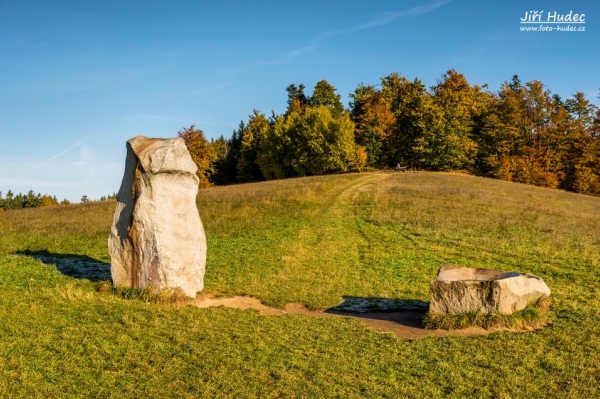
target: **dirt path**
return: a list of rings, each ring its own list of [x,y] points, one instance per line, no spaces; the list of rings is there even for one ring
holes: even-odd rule
[[[345,290],[351,285],[354,292],[359,291],[365,276],[369,271],[361,260],[361,250],[368,245],[357,227],[352,202],[356,193],[370,188],[389,178],[387,174],[368,174],[332,191],[320,208],[298,232],[293,240],[284,242],[278,251],[283,254],[285,261],[277,272],[268,280],[263,283],[268,287],[272,286],[274,291],[281,291],[282,287],[291,292],[296,292],[315,282],[325,282],[312,287],[313,292],[303,295],[295,300],[317,308],[324,302],[334,303]]]
[[[308,225],[299,230],[295,240],[282,244],[281,252],[286,262],[279,271],[264,282],[264,286],[272,285],[275,291],[287,290],[293,292],[315,282],[327,282],[328,285],[312,286],[312,295],[302,295],[299,301],[316,306],[320,303],[334,303],[339,297],[339,292],[347,292],[348,285],[353,285],[351,292],[361,291],[361,281],[373,271],[365,267],[361,251],[369,244],[356,222],[357,214],[352,204],[362,192],[384,183],[394,174],[379,173],[364,175],[331,193],[321,208],[311,219]],[[222,306],[244,310],[251,309],[258,310],[262,316],[275,316],[289,314],[296,314],[314,317],[350,317],[358,320],[370,328],[385,333],[391,333],[401,338],[413,339],[431,336],[471,336],[488,334],[498,331],[509,331],[505,329],[486,329],[475,327],[459,330],[426,330],[423,325],[424,310],[415,308],[406,301],[407,306],[391,307],[387,309],[408,309],[400,311],[390,311],[384,310],[368,311],[363,308],[346,307],[344,311],[334,308],[323,311],[312,311],[303,304],[291,303],[282,308],[275,308],[264,305],[259,299],[246,296],[237,296],[229,298],[218,298],[203,296],[194,302],[198,307],[203,308]],[[374,299],[378,301],[390,301],[385,299]],[[315,265],[308,269],[305,265]],[[386,309],[381,306],[374,309]]]
[[[199,308],[217,307],[221,306],[244,310],[251,309],[258,310],[262,316],[275,316],[287,314],[296,314],[314,317],[350,317],[358,320],[370,328],[383,333],[391,333],[401,338],[412,339],[434,336],[438,337],[451,336],[471,336],[484,335],[500,331],[524,332],[530,330],[518,330],[501,328],[485,329],[478,327],[471,327],[459,330],[428,330],[423,327],[422,320],[425,313],[416,311],[375,312],[353,313],[329,310],[323,311],[311,311],[301,304],[288,304],[283,309],[268,307],[255,298],[244,296],[237,296],[230,298],[220,298],[206,297],[198,299],[195,303]]]

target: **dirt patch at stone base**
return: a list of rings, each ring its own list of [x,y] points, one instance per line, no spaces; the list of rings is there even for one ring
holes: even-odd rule
[[[251,309],[258,310],[262,316],[274,316],[288,314],[297,314],[315,317],[350,317],[358,320],[370,328],[385,333],[391,333],[401,338],[408,339],[413,339],[431,336],[441,337],[450,336],[469,336],[484,335],[500,331],[523,332],[534,330],[523,330],[500,328],[486,329],[478,327],[473,327],[457,330],[429,330],[425,329],[422,322],[425,312],[412,310],[402,311],[372,311],[356,313],[334,310],[318,311],[310,310],[303,305],[295,303],[286,305],[283,309],[266,306],[256,298],[244,296],[239,296],[228,298],[216,298],[209,296],[203,296],[195,301],[195,305],[201,308],[216,307],[222,306],[244,310]]]

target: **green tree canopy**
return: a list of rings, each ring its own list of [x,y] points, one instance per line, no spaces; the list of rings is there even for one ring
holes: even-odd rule
[[[330,109],[333,115],[336,116],[340,115],[344,110],[340,95],[336,93],[336,89],[325,80],[321,80],[316,85],[311,96],[308,101],[309,105],[314,107],[317,106],[324,106]]]

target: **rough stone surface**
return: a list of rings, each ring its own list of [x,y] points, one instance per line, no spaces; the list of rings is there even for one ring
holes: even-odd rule
[[[535,302],[539,299],[550,295],[550,290],[541,278],[533,275],[515,272],[505,272],[487,269],[475,268],[470,268],[454,265],[444,265],[439,271],[437,276],[431,283],[430,292],[431,298],[429,311],[433,313],[449,313],[453,314],[468,313],[495,313],[510,314],[522,310],[530,303]]]
[[[138,288],[152,287],[156,290],[180,288],[187,296],[194,297],[202,290],[206,259],[206,238],[196,203],[198,188],[197,168],[181,138],[167,139],[153,139],[138,135],[127,142],[127,153],[125,169],[108,243],[111,260],[111,274],[114,285]]]

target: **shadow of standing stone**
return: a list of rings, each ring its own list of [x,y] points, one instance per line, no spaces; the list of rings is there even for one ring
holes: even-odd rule
[[[53,253],[46,250],[36,251],[25,250],[16,252],[16,254],[28,256],[38,260],[47,265],[56,265],[57,270],[64,275],[78,279],[87,279],[94,282],[104,280],[111,280],[110,264],[95,259],[85,255],[78,255]]]
[[[397,312],[401,311],[422,312],[427,312],[429,304],[418,300],[406,299],[371,298],[346,296],[342,298],[345,300],[340,304],[327,310],[327,312],[352,313],[386,312]]]
[[[418,300],[408,299],[393,299],[383,298],[343,296],[343,303],[325,310],[324,313],[328,314],[358,318],[364,320],[365,324],[369,325],[377,329],[382,329],[386,331],[395,331],[396,333],[400,330],[408,328],[413,332],[408,335],[412,335],[416,330],[423,329],[423,319],[429,307],[429,303]]]

